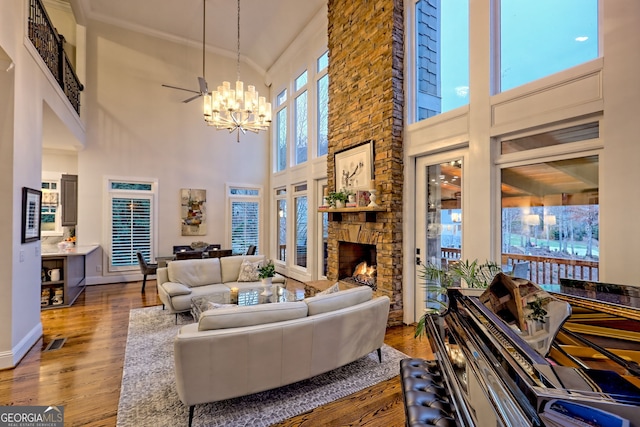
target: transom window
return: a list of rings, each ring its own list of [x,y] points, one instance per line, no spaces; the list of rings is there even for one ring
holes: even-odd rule
[[[418,121],[446,112],[469,103],[469,7],[468,0],[453,0],[439,1],[421,0],[416,3],[416,18],[416,113]]]
[[[572,67],[598,57],[598,0],[540,0],[536,1],[500,0],[500,90],[504,91]]]

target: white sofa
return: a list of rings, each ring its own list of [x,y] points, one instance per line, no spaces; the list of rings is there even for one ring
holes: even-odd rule
[[[243,260],[247,260],[253,263],[265,261],[265,255],[240,255],[226,257],[172,261],[168,263],[167,267],[158,268],[156,274],[159,298],[170,313],[188,312],[191,308],[191,298],[216,293],[221,293],[229,299],[231,288],[245,289],[250,288],[257,288],[263,285],[260,280],[238,282],[240,270]],[[272,279],[273,283],[285,283],[285,277],[277,273]]]
[[[183,326],[174,340],[174,355],[177,392],[182,402],[189,407],[189,426],[193,419],[194,405],[237,397],[272,389],[306,379],[350,363],[376,350],[380,359],[391,301],[385,296],[372,298],[372,291],[367,285],[324,295],[320,295],[296,302],[276,303],[209,310],[202,313],[198,323]]]

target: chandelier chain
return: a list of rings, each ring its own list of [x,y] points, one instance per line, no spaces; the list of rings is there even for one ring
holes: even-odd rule
[[[237,80],[240,80],[240,0],[238,0],[237,3]]]

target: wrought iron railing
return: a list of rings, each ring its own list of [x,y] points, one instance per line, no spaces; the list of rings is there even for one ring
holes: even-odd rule
[[[58,34],[51,21],[41,1],[42,0],[30,0],[28,24],[28,32],[30,41],[36,49],[67,97],[76,112],[80,115],[80,93],[84,88],[80,82],[70,61],[64,49],[64,45],[65,41],[63,36]]]

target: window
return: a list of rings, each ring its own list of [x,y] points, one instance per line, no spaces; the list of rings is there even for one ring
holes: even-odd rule
[[[463,161],[461,157],[456,159],[436,164],[431,164],[426,167],[425,175],[427,193],[426,226],[426,242],[427,260],[433,264],[445,266],[460,259],[462,246],[462,197]]]
[[[469,103],[469,4],[468,0],[451,0],[443,1],[419,0],[416,4],[416,81],[416,121],[422,120],[459,107]]]
[[[110,247],[109,252],[110,259],[109,266],[109,272],[120,271],[137,270],[139,267],[136,252],[140,250],[146,259],[154,259],[155,255],[154,250],[155,243],[154,230],[155,218],[156,182],[138,182],[126,180],[109,180],[108,188],[109,200]]]
[[[524,165],[503,168],[501,172],[502,198],[502,263],[509,269],[517,264],[526,263],[528,267],[527,279],[537,283],[559,283],[560,278],[573,278],[587,280],[598,280],[599,250],[599,207],[598,174],[599,160],[597,154],[583,157],[544,161]]]
[[[321,248],[319,248],[319,252],[321,255],[319,265],[323,266],[322,267],[320,272],[321,276],[327,277],[328,265],[328,235],[329,229],[328,212],[324,211],[319,213],[321,217],[320,225],[321,229],[320,233],[322,237],[319,239],[321,244]],[[328,187],[326,183],[324,183],[321,188],[320,194],[322,195],[328,192]],[[323,199],[317,202],[319,206],[324,204]]]
[[[552,146],[580,141],[590,140],[599,138],[599,122],[593,122],[574,126],[532,135],[508,140],[502,140],[500,146],[501,150],[501,154],[506,154]]]
[[[41,231],[43,236],[62,236],[63,232],[61,224],[60,209],[59,174],[57,174],[58,178],[56,179],[47,179],[43,178],[41,186],[42,193],[41,216]]]
[[[295,259],[295,265],[306,268],[307,266],[308,218],[308,202],[306,193],[307,187],[306,183],[294,186],[295,198],[295,242],[296,246]]]
[[[317,157],[328,154],[328,107],[329,87],[328,64],[328,50],[317,61],[317,70],[319,77],[317,81],[317,138]]]
[[[287,236],[287,212],[286,189],[278,189],[276,192],[277,216],[276,220],[277,228],[278,256],[278,261],[286,262],[287,254],[286,246]]]
[[[276,171],[282,171],[286,169],[287,165],[287,106],[286,108],[287,92],[285,88],[278,96],[276,102],[279,109],[276,114],[276,130],[277,134],[276,141],[277,146],[276,151]]]
[[[256,188],[228,187],[228,195],[230,210],[231,249],[233,253],[246,253],[249,246],[254,245],[257,247],[257,251],[264,253],[260,245],[260,229],[261,193],[260,189]]]
[[[542,0],[533,2],[513,0],[500,0],[500,89],[504,91],[555,73],[598,57],[598,0]]]
[[[308,124],[307,91],[305,90],[295,97],[295,164],[300,164],[307,161],[308,141]],[[295,79],[295,87],[296,93],[306,87],[307,79],[307,70]]]

